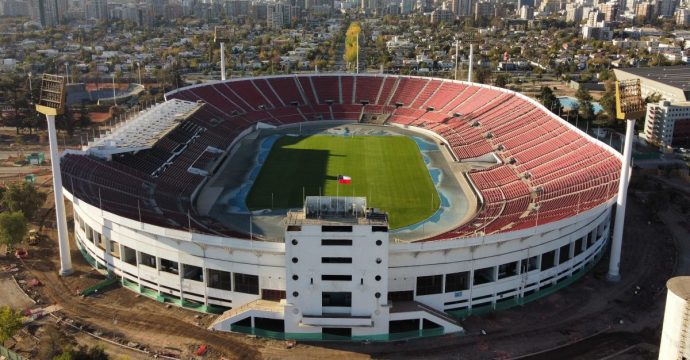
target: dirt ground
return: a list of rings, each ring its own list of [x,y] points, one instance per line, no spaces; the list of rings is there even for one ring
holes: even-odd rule
[[[263,339],[237,334],[210,332],[205,328],[213,316],[164,305],[122,288],[116,288],[94,297],[82,298],[77,295],[79,291],[102,280],[103,276],[90,268],[72,242],[72,257],[76,271],[73,276],[62,278],[57,275],[57,250],[54,241],[45,241],[31,249],[31,257],[22,264],[11,258],[0,258],[0,268],[16,262],[21,271],[14,273],[19,280],[39,280],[42,285],[28,292],[42,304],[60,304],[63,308],[55,317],[46,317],[29,326],[9,346],[29,358],[44,359],[55,348],[67,343],[94,345],[103,345],[110,354],[134,359],[143,358],[141,354],[94,338],[73,328],[76,327],[119,343],[154,352],[164,353],[174,358],[201,358],[194,355],[199,345],[208,344],[209,353],[203,358],[216,359],[415,358],[436,359],[504,359],[529,357],[535,359],[656,359],[665,299],[665,281],[674,274],[687,274],[690,269],[690,258],[677,255],[690,248],[690,225],[677,207],[670,206],[658,217],[635,196],[631,196],[626,215],[626,228],[621,267],[622,281],[613,284],[605,280],[609,259],[605,256],[596,267],[572,285],[552,295],[517,308],[466,319],[462,323],[467,332],[466,336],[447,336],[423,340],[389,343],[301,343],[289,350],[285,342]],[[0,304],[13,304],[19,308],[33,305],[20,302],[29,300],[4,282],[10,274],[0,270]],[[39,184],[50,185],[47,177],[40,179]],[[54,239],[54,231],[47,229],[45,234]],[[53,205],[46,204],[44,212]],[[48,211],[47,218],[54,215]]]
[[[8,273],[0,274],[0,290],[0,304],[9,306],[14,309],[25,309],[34,305],[33,301],[29,297],[24,294],[23,290],[19,287]]]

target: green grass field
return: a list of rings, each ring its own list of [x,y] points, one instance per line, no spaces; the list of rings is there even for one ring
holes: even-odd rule
[[[318,135],[307,137],[282,137],[276,141],[247,198],[247,205],[251,210],[273,208],[291,208],[302,207],[303,195],[364,196],[368,198],[368,205],[389,212],[389,225],[393,229],[413,224],[431,216],[439,206],[440,201],[418,147],[412,139],[401,136],[365,136],[345,137]],[[350,185],[338,184],[337,175],[347,175],[353,179]]]

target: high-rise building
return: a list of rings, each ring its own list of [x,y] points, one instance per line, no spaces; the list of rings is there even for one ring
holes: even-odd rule
[[[460,16],[468,16],[472,15],[473,4],[473,0],[452,0],[451,5],[451,10],[455,15]]]
[[[578,23],[582,22],[583,16],[583,8],[581,5],[574,3],[570,3],[566,5],[566,21],[577,23]]]
[[[672,103],[669,101],[661,101],[656,104],[648,104],[644,127],[644,133],[647,140],[662,146],[675,147],[690,146],[690,102],[684,102]]]
[[[474,14],[475,20],[477,20],[481,18],[485,18],[489,19],[493,17],[494,13],[494,4],[489,2],[479,2],[474,5]]]
[[[31,0],[30,7],[30,13],[33,20],[41,23],[42,26],[47,27],[51,27],[61,23],[64,19],[64,14],[66,13],[68,6],[66,0]]]
[[[1,2],[0,11],[0,15],[7,16],[29,16],[30,14],[29,10],[28,3],[24,1],[12,0],[5,0]]]
[[[681,25],[686,25],[684,26],[690,25],[690,9],[677,9],[674,16],[675,16],[675,20],[676,24]]]
[[[635,10],[634,15],[637,20],[645,22],[651,20],[654,15],[654,4],[647,2],[643,2],[635,5]]]
[[[416,2],[416,0],[400,0],[400,13],[403,14],[407,14],[411,13],[414,9],[414,6]]]
[[[434,10],[431,14],[430,21],[433,24],[441,23],[442,22],[449,23],[453,23],[455,19],[455,15],[451,10],[445,9],[441,8],[443,9],[438,9]]]
[[[664,17],[669,18],[673,17],[676,7],[677,3],[676,0],[659,0],[658,5],[657,14]]]
[[[107,0],[89,0],[86,4],[86,10],[87,18],[100,20],[107,21],[108,19],[108,15]]]
[[[531,6],[523,5],[520,9],[520,18],[524,20],[532,20],[534,17],[534,10]]]
[[[533,0],[518,0],[517,8],[521,10],[522,6],[529,6],[533,8],[535,7],[535,1]]]
[[[617,21],[618,17],[619,7],[617,3],[611,2],[609,3],[602,4],[601,3],[600,8],[603,13],[603,20],[607,22],[612,22]]]

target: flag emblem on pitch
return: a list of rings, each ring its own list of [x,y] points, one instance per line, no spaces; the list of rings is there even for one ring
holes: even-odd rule
[[[338,177],[338,182],[341,184],[350,184],[351,182],[351,178],[350,176],[340,175]]]

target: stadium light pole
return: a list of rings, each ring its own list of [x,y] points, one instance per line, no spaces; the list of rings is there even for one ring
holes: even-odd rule
[[[645,106],[641,96],[640,85],[639,79],[616,82],[616,118],[626,121],[626,133],[621,166],[621,175],[619,181],[619,187],[617,197],[613,236],[611,244],[611,250],[609,268],[606,278],[611,282],[616,282],[620,280],[620,260],[622,248],[625,214],[630,173],[633,135],[635,123],[635,119],[644,115]]]
[[[455,49],[455,71],[454,78],[457,82],[458,70],[458,64],[459,42],[456,38]]]
[[[359,36],[359,32],[357,32],[356,37],[357,48],[356,57],[356,74],[359,74]]]
[[[621,167],[621,174],[619,182],[619,186],[616,205],[616,214],[614,224],[614,228],[609,266],[607,277],[608,281],[616,282],[620,280],[620,260],[622,249],[622,245],[626,205],[627,199],[627,193],[629,182],[633,136],[635,121],[630,119],[626,121],[626,131],[625,142]]]
[[[468,77],[467,81],[472,83],[473,60],[473,56],[474,44],[479,42],[478,41],[474,32],[465,32],[460,34],[460,38],[462,42],[470,44],[469,60]]]
[[[44,114],[47,120],[50,150],[53,186],[60,258],[60,276],[67,276],[73,273],[70,251],[69,241],[62,188],[60,161],[58,153],[58,145],[55,124],[55,117],[64,112],[66,79],[61,76],[44,74],[42,78],[42,84],[40,97],[36,107],[37,112]]]
[[[113,73],[112,76],[113,94],[113,96],[114,106],[117,107],[116,93],[115,84],[115,73]]]
[[[220,44],[221,68],[221,80],[224,81],[226,80],[225,55],[225,43],[228,40],[223,31],[226,28],[222,27],[215,27],[214,36],[214,42]]]

